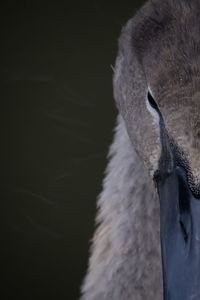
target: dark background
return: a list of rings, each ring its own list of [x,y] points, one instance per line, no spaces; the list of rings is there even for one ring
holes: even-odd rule
[[[117,40],[122,26],[144,1],[99,1],[34,2],[8,1],[1,6],[0,15],[1,32],[0,81],[0,89],[1,113],[0,117],[1,187],[1,226],[0,243],[1,255],[0,268],[1,272],[0,291],[0,299],[59,299],[78,300],[80,284],[86,271],[88,258],[89,240],[93,235],[96,198],[101,189],[101,183],[106,163],[106,156],[112,137],[112,130],[115,123],[116,111],[112,94],[112,71],[117,51]]]

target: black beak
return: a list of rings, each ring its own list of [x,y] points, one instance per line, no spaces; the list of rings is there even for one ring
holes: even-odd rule
[[[188,185],[184,169],[180,167],[176,167],[171,174],[162,179],[157,182],[160,201],[161,242],[161,247],[163,271],[164,293],[164,300],[200,300],[200,199],[195,198]]]

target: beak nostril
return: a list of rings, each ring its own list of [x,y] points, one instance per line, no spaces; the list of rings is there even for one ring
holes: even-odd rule
[[[183,221],[181,219],[179,222],[183,235],[183,237],[186,243],[188,240],[188,234],[184,225]]]

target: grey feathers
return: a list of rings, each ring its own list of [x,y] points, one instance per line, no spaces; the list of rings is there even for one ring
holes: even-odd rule
[[[110,150],[110,160],[104,181],[103,191],[100,196],[98,202],[98,210],[97,221],[99,225],[94,237],[89,265],[88,273],[85,279],[82,290],[83,293],[82,300],[137,300],[150,299],[155,300],[160,299],[162,288],[162,282],[159,239],[159,205],[157,197],[140,161],[137,156],[131,144],[122,120],[120,116],[116,130],[114,142]]]
[[[148,90],[152,91],[162,115],[168,135],[182,152],[191,168],[190,173],[190,186],[194,189],[200,181],[200,175],[199,144],[197,138],[199,138],[200,92],[200,24],[199,20],[200,8],[200,0],[153,0],[147,2],[125,26],[122,31],[119,41],[119,49],[113,82],[115,99],[120,114],[113,144],[110,150],[109,161],[103,186],[103,190],[98,200],[97,229],[93,239],[88,271],[82,287],[82,300],[162,300],[162,283],[159,228],[159,202],[151,176],[157,169],[161,153],[159,126],[153,118],[146,105]]]

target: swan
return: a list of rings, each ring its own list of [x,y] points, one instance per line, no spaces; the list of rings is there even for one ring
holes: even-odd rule
[[[97,227],[92,242],[88,270],[81,289],[81,300],[179,300],[200,299],[200,149],[200,0],[153,0],[147,2],[123,28],[119,40],[119,48],[114,71],[113,82],[114,96],[119,113],[115,130],[114,140],[109,152],[109,161],[103,183],[103,189],[98,199]]]

